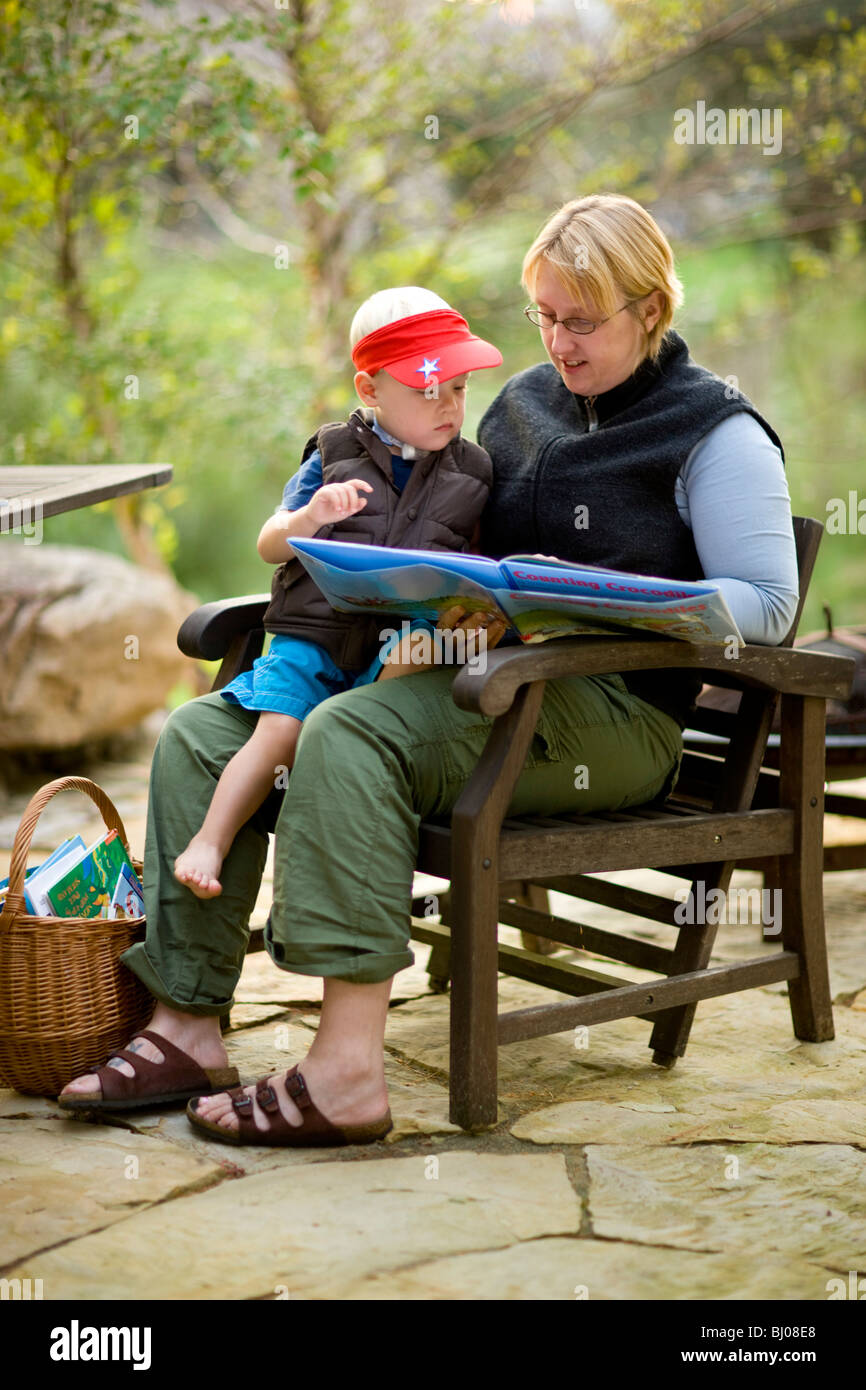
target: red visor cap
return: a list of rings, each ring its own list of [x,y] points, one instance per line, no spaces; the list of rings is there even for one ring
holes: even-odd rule
[[[503,361],[501,353],[490,343],[471,333],[467,321],[453,310],[435,310],[403,318],[385,326],[359,340],[352,352],[352,360],[357,369],[371,374],[383,369],[404,385],[423,388],[435,380],[441,382],[470,371],[499,366]]]

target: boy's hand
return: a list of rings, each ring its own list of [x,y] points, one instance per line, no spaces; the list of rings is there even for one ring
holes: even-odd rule
[[[353,479],[343,483],[333,483],[324,485],[315,492],[307,506],[307,512],[310,520],[317,528],[344,519],[360,511],[366,504],[366,498],[359,495],[359,489],[369,492],[374,491],[370,484],[360,479]]]

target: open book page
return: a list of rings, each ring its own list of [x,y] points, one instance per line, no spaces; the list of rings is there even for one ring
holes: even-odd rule
[[[497,563],[480,557],[447,554],[443,562],[443,552],[413,551],[321,540],[292,540],[301,561],[333,607],[341,611],[424,618],[435,622],[443,612],[461,602],[471,606],[472,610],[509,620],[499,607],[492,593],[504,583]],[[383,551],[385,563],[380,567],[375,563]]]

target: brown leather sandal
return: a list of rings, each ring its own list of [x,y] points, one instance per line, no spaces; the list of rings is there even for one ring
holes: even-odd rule
[[[295,1066],[286,1073],[282,1080],[288,1094],[301,1111],[303,1118],[301,1125],[289,1125],[280,1110],[276,1094],[266,1078],[257,1081],[255,1100],[268,1116],[269,1126],[267,1130],[258,1130],[253,1115],[253,1100],[240,1086],[228,1091],[239,1122],[235,1131],[198,1116],[195,1099],[187,1104],[187,1116],[193,1126],[222,1142],[237,1145],[285,1146],[290,1147],[339,1146],[368,1143],[384,1138],[394,1126],[389,1108],[381,1119],[364,1124],[339,1127],[334,1125],[323,1116],[311,1099],[303,1077]]]
[[[218,1093],[239,1084],[239,1076],[236,1067],[203,1068],[192,1058],[156,1032],[144,1029],[134,1035],[149,1040],[163,1052],[164,1061],[160,1063],[149,1060],[138,1053],[123,1049],[111,1055],[129,1062],[135,1071],[135,1076],[129,1077],[117,1069],[106,1065],[85,1074],[95,1074],[100,1081],[101,1093],[81,1093],[58,1097],[58,1104],[65,1110],[113,1111],[147,1107],[171,1102],[186,1101],[195,1096]]]

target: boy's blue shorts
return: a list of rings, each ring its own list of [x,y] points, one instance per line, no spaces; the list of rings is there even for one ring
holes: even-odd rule
[[[237,677],[219,692],[224,698],[249,710],[282,713],[302,721],[315,707],[331,696],[375,680],[381,668],[379,656],[361,673],[344,671],[338,668],[326,651],[316,643],[289,635],[273,634],[268,652],[254,661],[253,668]]]

